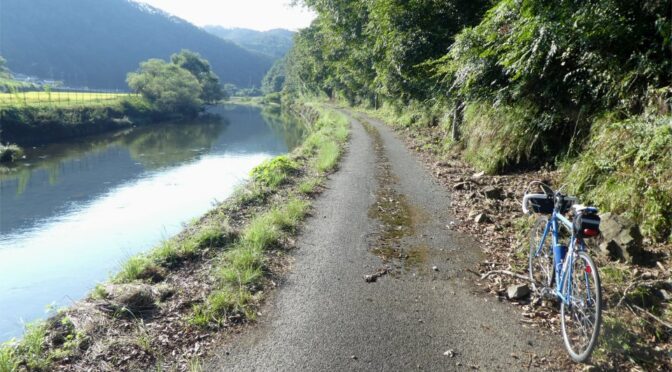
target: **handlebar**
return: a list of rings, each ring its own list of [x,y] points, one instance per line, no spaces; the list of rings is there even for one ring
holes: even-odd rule
[[[530,198],[536,198],[540,196],[546,196],[543,194],[527,194],[523,196],[522,207],[524,214],[530,214],[530,212],[527,206]]]
[[[540,181],[531,181],[525,190],[525,194],[522,201],[522,207],[524,214],[530,214],[530,210],[528,208],[529,200],[533,198],[553,198],[553,204],[554,210],[563,212],[569,209],[571,205],[575,204],[579,201],[574,197],[562,194],[560,190],[555,191],[548,185]],[[543,194],[539,193],[531,194],[527,193],[533,185],[538,185]],[[570,206],[567,206],[566,203],[570,203]]]

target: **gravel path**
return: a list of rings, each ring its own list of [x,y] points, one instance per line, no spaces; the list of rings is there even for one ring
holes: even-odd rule
[[[435,183],[422,165],[393,134],[391,130],[375,120],[360,120],[353,118],[350,143],[339,170],[327,183],[327,189],[314,204],[314,215],[308,219],[293,253],[293,268],[279,290],[268,300],[256,325],[235,337],[218,351],[215,358],[206,364],[206,370],[261,371],[333,370],[464,370],[478,368],[482,370],[524,370],[552,350],[561,348],[560,339],[548,339],[533,328],[525,328],[514,308],[491,297],[479,294],[468,269],[475,269],[481,250],[467,237],[448,230],[450,196],[447,190]],[[385,188],[393,190],[394,204],[401,205],[410,217],[400,229],[400,234],[389,234],[389,229],[375,212]],[[378,272],[384,272],[375,282],[366,282],[363,277]],[[369,122],[367,131],[361,121]]]

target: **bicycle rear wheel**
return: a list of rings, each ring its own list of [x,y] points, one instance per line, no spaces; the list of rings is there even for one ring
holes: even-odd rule
[[[530,242],[529,265],[528,269],[533,291],[539,291],[544,288],[551,287],[553,278],[553,262],[552,239],[549,233],[542,242],[544,232],[548,222],[548,216],[539,216],[535,222],[531,230]]]
[[[561,316],[562,332],[566,349],[573,360],[581,363],[587,361],[597,343],[601,322],[601,286],[598,271],[592,259],[584,252],[579,252],[575,255],[571,275],[565,276],[562,287],[564,293],[569,294],[567,299],[561,303]]]

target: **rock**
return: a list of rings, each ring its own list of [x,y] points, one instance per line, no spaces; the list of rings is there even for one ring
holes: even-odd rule
[[[483,171],[476,173],[472,175],[473,180],[474,179],[478,179],[482,178],[485,174],[485,172]]]
[[[475,222],[478,224],[486,223],[491,222],[490,218],[484,213],[480,213],[474,218],[474,222]]]
[[[601,238],[600,249],[602,253],[608,255],[611,259],[624,260],[631,263],[635,263],[641,258],[643,251],[642,249],[643,239],[638,225],[625,217],[608,212],[601,215],[601,225],[600,223]]]
[[[433,266],[432,269],[434,271],[439,271],[439,270],[437,266]]]
[[[510,286],[509,286],[507,290],[507,297],[512,300],[524,298],[525,296],[529,295],[530,291],[530,290],[527,284],[515,284]]]
[[[451,349],[448,350],[442,354],[446,356],[447,356],[451,358],[453,358],[455,355],[454,351]]]
[[[499,187],[489,186],[485,188],[482,190],[483,193],[487,199],[494,199],[501,200],[503,197],[503,189]]]
[[[664,289],[660,289],[656,291],[656,294],[663,300],[667,302],[668,302],[672,301],[672,293]]]

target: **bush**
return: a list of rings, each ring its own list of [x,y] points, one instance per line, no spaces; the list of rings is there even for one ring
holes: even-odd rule
[[[593,135],[584,152],[576,159],[563,165],[564,180],[568,185],[568,191],[584,198],[585,202],[592,203],[602,209],[625,215],[640,223],[643,233],[658,240],[669,240],[672,229],[672,116],[656,116],[650,118],[640,117],[614,122],[608,119],[598,121],[593,130]]]
[[[4,145],[0,144],[0,163],[13,162],[20,159],[24,153],[22,149],[18,145],[12,144]]]
[[[280,156],[264,162],[253,169],[251,173],[252,178],[254,181],[271,188],[275,188],[283,184],[289,175],[298,170],[298,164],[286,156]]]

